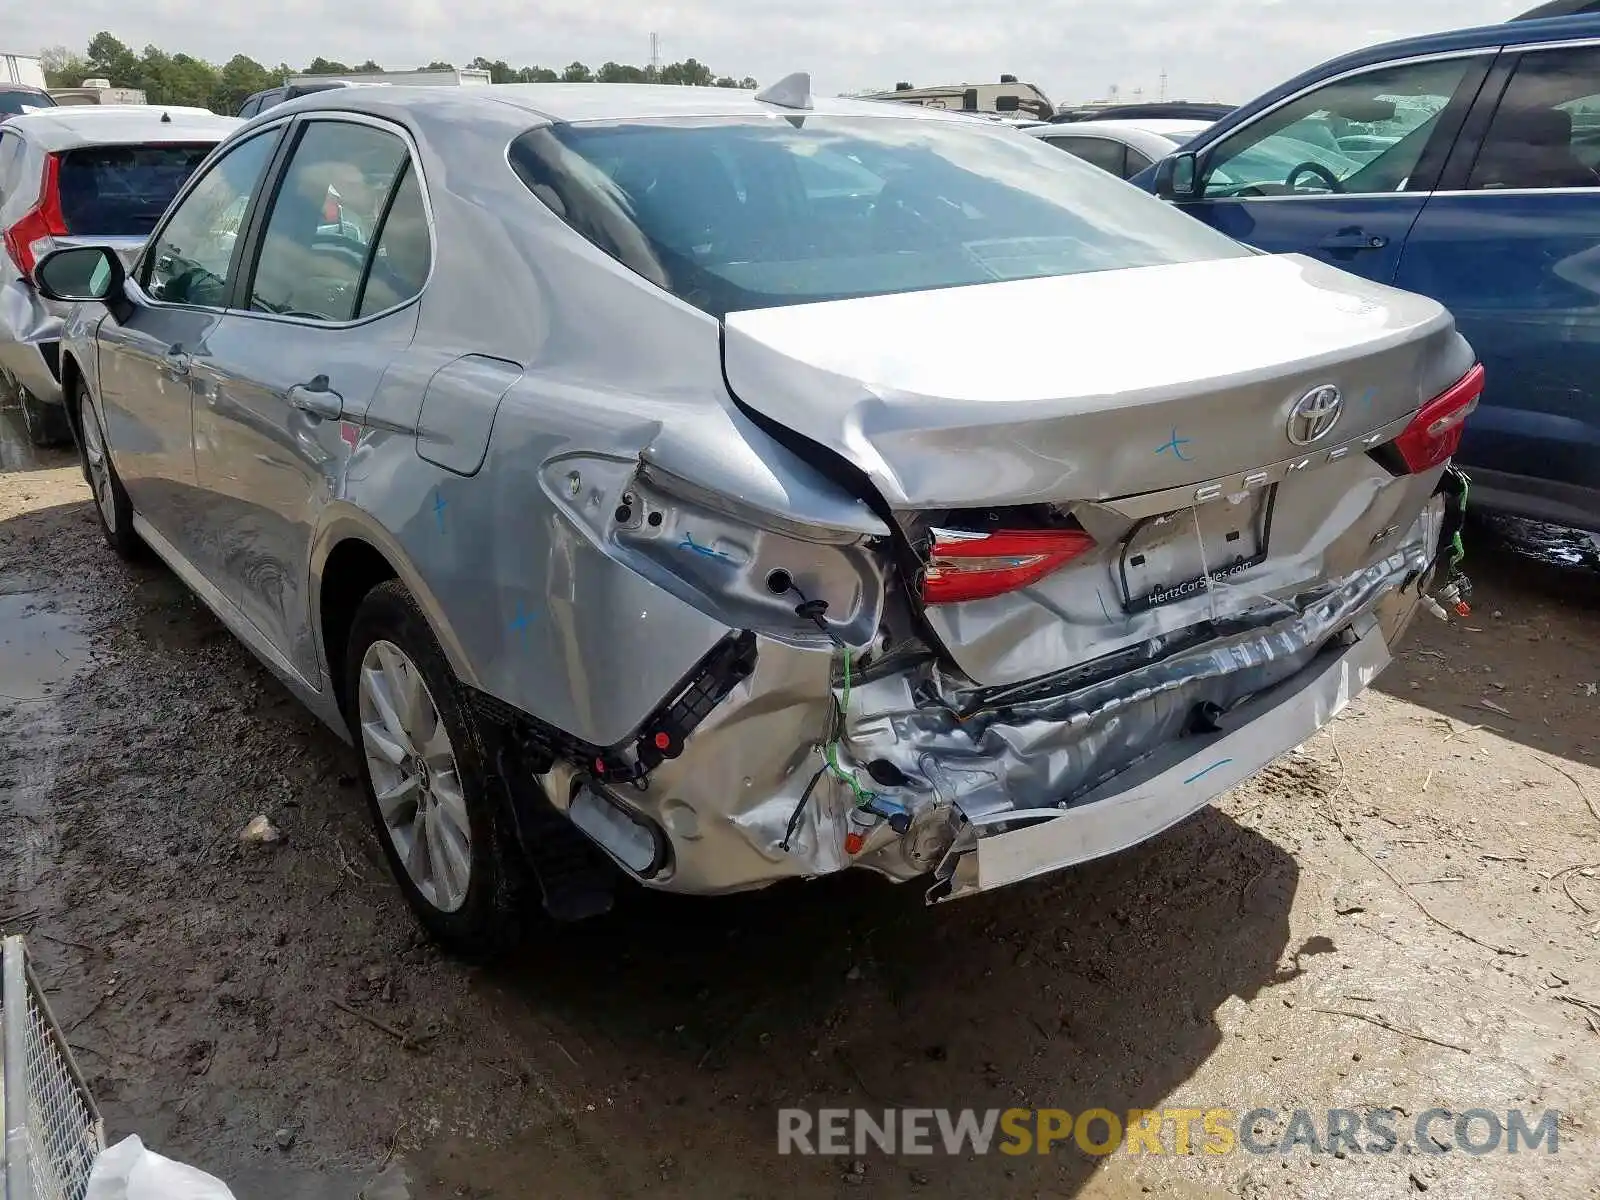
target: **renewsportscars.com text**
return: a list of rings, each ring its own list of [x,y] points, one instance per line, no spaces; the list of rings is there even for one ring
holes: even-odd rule
[[[871,1152],[912,1155],[961,1154],[1045,1155],[1070,1148],[1088,1155],[1224,1155],[1240,1152],[1263,1155],[1296,1153],[1360,1155],[1402,1153],[1441,1154],[1456,1150],[1471,1155],[1559,1151],[1559,1111],[1430,1109],[1412,1118],[1397,1109],[1279,1109],[1173,1108],[1116,1112],[1098,1107],[1075,1113],[1062,1109],[783,1109],[778,1112],[779,1154],[863,1156]]]

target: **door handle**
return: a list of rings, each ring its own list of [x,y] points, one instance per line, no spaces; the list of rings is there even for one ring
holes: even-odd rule
[[[1355,251],[1371,249],[1382,249],[1388,245],[1388,237],[1381,235],[1369,235],[1358,229],[1342,231],[1324,238],[1319,244],[1321,249],[1332,251]]]
[[[172,344],[166,351],[163,357],[168,372],[174,376],[183,376],[189,374],[191,362],[191,357],[180,344]]]
[[[342,414],[342,396],[330,388],[328,378],[325,374],[319,374],[306,383],[294,385],[288,390],[287,399],[292,406],[318,419],[338,419]]]

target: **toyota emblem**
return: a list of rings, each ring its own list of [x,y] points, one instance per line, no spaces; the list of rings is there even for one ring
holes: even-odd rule
[[[1294,404],[1287,422],[1287,436],[1292,443],[1301,446],[1308,445],[1322,438],[1334,428],[1342,412],[1343,402],[1339,389],[1332,385],[1322,385],[1308,392]]]

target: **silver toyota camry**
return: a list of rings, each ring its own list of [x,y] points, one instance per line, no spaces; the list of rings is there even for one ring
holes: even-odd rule
[[[1174,824],[1307,738],[1369,684],[1447,566],[1461,499],[1448,464],[1482,375],[1441,306],[1298,257],[1256,254],[1087,164],[1015,131],[908,106],[821,99],[797,75],[761,92],[599,85],[339,89],[276,107],[223,142],[174,201],[134,267],[94,246],[57,250],[36,271],[48,295],[77,301],[60,367],[84,466],[110,546],[123,557],[154,550],[311,709],[357,747],[378,833],[406,899],[435,935],[467,951],[496,946],[528,890],[560,918],[601,911],[622,876],[676,892],[724,893],[861,866],[946,900],[1004,886],[1131,846]]]

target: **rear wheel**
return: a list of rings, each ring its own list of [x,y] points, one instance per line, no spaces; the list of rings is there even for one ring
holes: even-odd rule
[[[76,388],[76,402],[80,425],[80,457],[86,478],[94,494],[96,511],[108,543],[117,555],[127,561],[136,561],[144,557],[145,545],[133,528],[131,503],[115,471],[101,421],[87,385],[80,381]]]
[[[30,442],[35,446],[48,447],[63,445],[72,440],[65,407],[45,403],[26,389],[9,370],[0,367],[0,390],[15,396],[22,413],[24,427]]]
[[[391,580],[370,591],[357,610],[345,652],[346,706],[372,816],[391,870],[411,908],[431,934],[454,950],[472,957],[490,957],[514,941],[522,911],[522,876],[512,828],[484,761],[483,742],[468,699],[417,604],[401,583]]]

